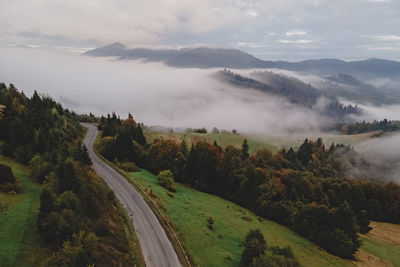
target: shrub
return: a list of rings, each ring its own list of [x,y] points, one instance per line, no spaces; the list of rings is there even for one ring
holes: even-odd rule
[[[207,133],[207,129],[203,127],[204,128],[194,129],[195,134],[196,133],[202,133],[206,134]]]
[[[159,173],[157,177],[160,184],[162,186],[168,190],[172,192],[174,192],[176,191],[174,179],[172,172],[169,170],[164,170]]]
[[[252,263],[253,259],[259,257],[265,253],[266,247],[266,242],[263,235],[259,229],[255,229],[257,230],[250,230],[246,236],[245,239],[245,248],[242,254],[241,259],[241,266],[248,266]]]
[[[18,184],[12,172],[11,168],[5,165],[1,164],[0,165],[0,191],[7,192],[14,192],[14,194],[21,191],[21,187],[19,183]]]
[[[96,235],[101,237],[104,236],[108,235],[110,232],[106,223],[104,219],[101,218],[97,220],[94,226],[94,230]]]
[[[265,240],[263,235],[259,229],[254,230],[250,230],[245,239],[245,248],[242,254],[241,261],[241,266],[261,267],[268,266],[277,266],[294,267],[298,267],[299,264],[294,255],[290,247],[286,247],[282,248],[278,247],[268,247]]]
[[[39,182],[43,182],[47,174],[48,175],[51,171],[52,167],[50,163],[44,160],[42,156],[38,155],[36,155],[30,160],[29,165],[30,169],[31,167],[32,173],[32,177],[35,181]]]
[[[210,230],[214,230],[213,229],[214,222],[212,217],[210,215],[207,219],[208,227]]]

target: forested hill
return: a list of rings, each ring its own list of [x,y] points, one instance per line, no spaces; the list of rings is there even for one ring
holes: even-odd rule
[[[316,104],[317,98],[321,96],[321,93],[316,89],[310,85],[304,83],[299,80],[281,75],[276,74],[267,71],[263,72],[253,72],[247,77],[225,69],[216,73],[214,77],[219,80],[238,87],[245,88],[252,88],[262,92],[284,97],[288,99],[290,102],[303,105],[310,107]]]
[[[352,258],[360,245],[359,233],[365,233],[370,230],[369,221],[373,220],[400,223],[400,186],[392,182],[387,184],[373,181],[351,179],[347,177],[347,161],[356,157],[357,153],[349,147],[333,144],[327,149],[321,139],[314,141],[305,140],[299,149],[282,150],[274,154],[267,149],[261,149],[250,155],[247,140],[243,142],[241,149],[230,146],[223,148],[216,142],[213,144],[202,141],[194,142],[189,149],[184,139],[181,143],[172,140],[158,139],[148,145],[142,138],[140,126],[131,117],[122,121],[114,115],[101,118],[99,127],[103,132],[98,148],[100,153],[109,160],[117,163],[120,167],[129,171],[135,171],[138,167],[145,168],[158,175],[161,184],[171,191],[175,191],[174,181],[180,182],[200,190],[217,195],[250,209],[261,216],[287,226],[329,252],[344,258]]]
[[[125,231],[123,218],[119,211],[115,197],[105,184],[95,173],[91,168],[91,162],[85,146],[81,146],[81,139],[84,133],[79,124],[78,116],[50,98],[41,96],[35,91],[31,98],[18,91],[12,84],[8,88],[0,82],[0,104],[3,108],[0,120],[0,153],[29,166],[31,173],[31,179],[42,186],[42,191],[40,195],[40,207],[35,228],[38,233],[38,240],[34,240],[35,249],[29,247],[28,251],[37,251],[39,246],[41,254],[46,254],[44,258],[34,260],[37,255],[25,255],[38,264],[45,266],[113,266],[117,265],[126,266],[138,263],[137,259],[133,259],[130,252],[130,246]],[[12,206],[6,208],[12,210]]]
[[[297,79],[266,71],[256,71],[247,76],[235,73],[229,70],[223,69],[212,76],[218,80],[242,89],[254,89],[268,94],[286,98],[286,99],[292,103],[301,105],[310,108],[314,107],[317,103],[318,98],[325,95],[321,91]],[[323,114],[332,118],[341,119],[350,114],[361,114],[362,110],[358,106],[348,105],[344,105],[335,98],[326,97],[330,102],[324,107]]]

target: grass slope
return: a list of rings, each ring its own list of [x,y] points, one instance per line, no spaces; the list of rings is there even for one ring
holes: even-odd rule
[[[232,145],[239,148],[242,144],[244,139],[248,139],[249,148],[249,152],[252,153],[261,148],[267,148],[273,152],[277,151],[283,147],[288,148],[292,147],[297,148],[303,143],[306,138],[312,139],[313,140],[322,137],[324,141],[325,145],[329,146],[333,142],[352,146],[366,139],[368,139],[377,134],[377,132],[353,135],[345,135],[323,134],[316,136],[279,136],[257,135],[249,135],[217,134],[210,133],[206,134],[194,133],[171,133],[149,132],[145,131],[145,136],[148,143],[152,143],[157,138],[171,139],[180,142],[184,139],[190,145],[199,141],[207,141],[211,143],[215,140],[220,146],[225,147],[228,145]]]
[[[38,237],[36,233],[36,219],[40,204],[39,197],[41,190],[41,185],[37,184],[30,180],[29,174],[30,172],[28,168],[15,162],[11,159],[0,156],[0,163],[10,166],[17,179],[21,184],[22,188],[22,192],[16,195],[5,193],[0,193],[0,200],[7,208],[0,212],[0,266],[34,266],[36,262],[32,255],[38,260],[44,253],[40,248],[38,241]]]
[[[319,249],[309,241],[299,236],[287,228],[268,220],[262,219],[246,209],[218,197],[195,190],[177,183],[177,190],[173,198],[167,196],[167,190],[158,185],[156,176],[145,170],[139,172],[130,173],[131,179],[144,189],[151,190],[158,199],[160,206],[164,207],[167,214],[178,231],[195,264],[201,266],[238,266],[243,248],[242,243],[247,232],[251,229],[259,228],[263,233],[269,245],[290,246],[302,266],[345,266],[352,265],[352,261],[346,261],[331,255]],[[208,230],[206,219],[211,215],[214,221],[214,230]]]
[[[368,253],[376,256],[392,264],[393,266],[400,267],[400,225],[396,225],[387,223],[375,222],[371,222],[371,226],[373,229],[367,234],[362,236],[362,249]]]

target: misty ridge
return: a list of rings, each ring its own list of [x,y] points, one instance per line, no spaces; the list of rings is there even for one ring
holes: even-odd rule
[[[243,132],[278,134],[301,132],[314,132],[325,128],[335,122],[324,110],[328,104],[338,100],[345,105],[358,105],[362,111],[342,115],[343,120],[356,121],[364,120],[371,121],[386,118],[385,114],[389,114],[387,119],[397,119],[398,110],[395,92],[390,94],[391,101],[381,101],[382,91],[394,91],[393,86],[399,84],[395,78],[391,79],[392,87],[383,86],[379,88],[374,88],[375,94],[371,95],[364,91],[365,86],[349,82],[345,79],[333,80],[334,74],[328,77],[275,69],[262,70],[252,69],[232,69],[232,73],[259,83],[255,86],[238,85],[226,80],[215,79],[215,75],[221,72],[220,68],[201,69],[197,68],[171,68],[162,63],[135,61],[120,61],[115,58],[97,58],[68,55],[52,51],[17,48],[6,48],[1,51],[4,59],[2,63],[4,76],[22,88],[29,90],[29,83],[34,81],[34,88],[49,94],[77,112],[92,112],[102,114],[112,111],[122,114],[134,113],[139,121],[143,121],[150,125],[159,125],[171,127],[196,127],[238,129]],[[25,73],[13,79],[17,69]],[[261,87],[272,88],[272,91],[259,90]],[[373,85],[368,81],[364,81],[368,86],[369,91]],[[358,80],[350,76],[349,81]],[[42,68],[48,71],[41,72]]]
[[[160,126],[174,129],[197,128],[205,127],[210,131],[213,127],[230,130],[236,129],[241,133],[277,136],[281,135],[324,136],[324,131],[332,131],[332,126],[339,122],[351,122],[380,120],[384,119],[397,120],[400,116],[399,86],[398,77],[388,77],[366,80],[349,74],[337,73],[326,73],[319,75],[313,72],[306,73],[274,68],[262,69],[181,68],[171,67],[164,63],[139,60],[119,60],[119,57],[87,57],[50,50],[21,48],[1,48],[0,53],[1,59],[0,70],[7,83],[13,83],[30,95],[34,89],[49,95],[76,112],[104,115],[113,111],[123,117],[130,112],[134,115],[136,120],[149,125]],[[395,145],[389,146],[395,156],[388,160],[384,153],[376,153],[383,143],[399,141],[399,134],[392,137],[383,137],[366,141],[356,145],[354,149],[361,155],[359,162],[348,162],[349,175],[357,177],[367,174],[376,174],[385,179],[398,181],[399,159],[399,150]],[[326,110],[332,103],[336,103],[341,111],[349,105],[353,107],[357,105],[358,111],[334,115]]]

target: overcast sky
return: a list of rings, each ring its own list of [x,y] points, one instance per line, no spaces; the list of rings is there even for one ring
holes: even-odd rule
[[[297,60],[311,58],[333,57],[349,60],[375,57],[400,60],[400,0],[245,0],[92,0],[0,0],[0,45],[30,45],[66,47],[96,47],[118,41],[130,46],[178,47],[183,46],[195,46],[205,44],[238,48],[264,59],[282,59]]]

